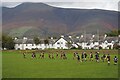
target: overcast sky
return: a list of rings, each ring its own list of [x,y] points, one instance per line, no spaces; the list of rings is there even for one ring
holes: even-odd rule
[[[2,0],[2,5],[8,7],[14,7],[24,2],[42,2],[53,6],[67,8],[73,8],[88,9],[100,9],[111,10],[118,11],[118,4],[119,0],[88,0],[90,1],[86,0],[70,0],[72,1],[66,0],[59,0],[61,1],[53,0]]]

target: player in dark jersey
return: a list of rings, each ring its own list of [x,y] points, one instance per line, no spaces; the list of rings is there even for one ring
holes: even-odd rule
[[[97,51],[95,55],[96,62],[99,62],[99,55]]]
[[[36,54],[33,52],[32,54],[32,58],[36,58]]]
[[[64,52],[63,54],[63,59],[65,59],[65,55],[66,56]]]
[[[107,57],[108,65],[110,65],[110,54],[108,54]]]
[[[63,59],[67,59],[66,55],[67,54],[63,53]]]
[[[93,55],[91,51],[90,56],[90,61],[93,61]]]
[[[56,54],[56,58],[58,58],[58,51]]]
[[[60,59],[63,59],[63,54],[61,50]]]
[[[41,56],[41,59],[44,59],[44,51]]]
[[[23,54],[23,58],[26,58],[26,54],[24,52]]]
[[[104,53],[103,57],[104,61],[106,59],[106,55]]]
[[[80,58],[79,54],[77,54],[77,58],[78,62],[80,62]]]
[[[74,52],[73,55],[73,59],[77,58],[76,57],[76,52]]]
[[[42,58],[40,57],[42,56],[40,52],[39,58]]]
[[[52,59],[54,59],[54,54],[52,52]]]
[[[96,63],[97,61],[97,52],[95,55]]]
[[[117,65],[118,59],[115,55],[114,60],[114,65]]]
[[[34,58],[34,55],[33,52],[31,57]]]
[[[81,56],[82,61],[84,61],[84,51]]]
[[[76,54],[77,55],[78,55],[77,51]]]
[[[87,60],[87,55],[85,51],[84,56],[86,62]]]
[[[36,58],[36,53],[34,51],[34,58]]]
[[[106,56],[104,53],[103,56],[102,55],[101,59],[104,63]]]
[[[49,52],[48,55],[49,59],[51,59],[51,54]]]

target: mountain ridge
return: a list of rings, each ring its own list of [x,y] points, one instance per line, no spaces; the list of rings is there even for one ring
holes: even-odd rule
[[[109,32],[114,29],[117,29],[118,27],[118,21],[117,23],[118,17],[118,12],[116,11],[112,11],[96,9],[80,9],[62,8],[54,7],[41,3],[23,3],[25,4],[21,4],[13,8],[8,8],[4,7],[2,8],[3,12],[3,31],[8,34],[12,36],[16,36],[14,35],[18,33],[14,33],[13,35],[10,34],[12,30],[12,29],[16,29],[21,27],[22,28],[27,26],[28,27],[33,27],[30,29],[34,29],[34,31],[33,33],[37,31],[39,33],[36,35],[40,36],[38,34],[42,35],[41,37],[46,35],[49,36],[55,36],[63,34],[67,34],[74,33],[70,35],[75,35],[82,34],[84,29],[88,33],[95,34],[98,28],[101,31],[99,32],[105,34],[103,33]],[[31,34],[30,33],[28,29],[23,35],[24,36],[29,35],[27,34]],[[59,32],[58,30],[59,28]],[[29,33],[27,33],[28,31]],[[76,33],[74,32],[78,32]],[[31,37],[30,35],[29,37]],[[96,27],[97,26],[99,27]],[[44,32],[41,32],[42,31]]]

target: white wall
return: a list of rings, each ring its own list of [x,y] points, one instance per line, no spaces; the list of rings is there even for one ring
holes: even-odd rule
[[[47,48],[48,50],[48,48],[61,49],[69,49],[67,43],[67,41],[65,39],[61,38],[56,42],[54,43],[56,44],[48,44],[50,45],[46,44],[37,44],[39,45],[33,44],[26,44],[28,45],[24,44],[15,44],[15,50],[19,50],[18,49],[22,50],[31,49],[29,50],[33,49],[37,49],[35,48],[40,49],[42,49],[43,50]],[[100,49],[98,47],[94,47],[99,45],[103,48],[101,49],[109,49],[108,45],[109,47],[110,45],[112,50],[113,49],[114,41],[113,41],[110,43],[109,43],[106,41],[100,44],[99,43],[99,42],[90,43],[90,45],[86,45],[88,44],[83,42],[82,43],[78,43],[82,48],[83,49],[90,49],[94,48],[95,49]],[[75,44],[72,45],[76,46],[77,49],[79,47]],[[119,40],[119,44],[120,46],[120,42]]]
[[[19,50],[18,49],[22,50],[31,49],[29,50],[34,49],[38,48],[36,49],[42,49],[42,50],[50,48],[59,49],[57,48],[62,49],[68,49],[67,45],[67,41],[62,38],[61,38],[54,44],[41,44],[35,45],[37,44],[15,44],[15,50]],[[61,44],[58,44],[59,43]]]
[[[57,49],[68,49],[67,42],[67,41],[62,38],[61,38],[54,44],[54,48]],[[58,43],[59,43],[59,44],[58,45]]]

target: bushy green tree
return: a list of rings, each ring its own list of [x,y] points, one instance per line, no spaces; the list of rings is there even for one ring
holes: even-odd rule
[[[115,43],[113,46],[113,49],[120,49],[120,45],[117,44],[119,43]]]
[[[49,44],[49,40],[47,39],[45,39],[44,42],[45,44]]]
[[[108,33],[106,34],[109,36],[116,36],[120,35],[120,30],[114,30]]]
[[[71,42],[67,42],[67,47],[70,49],[72,45],[72,43]]]
[[[34,37],[34,43],[37,45],[41,43],[38,37]]]
[[[2,37],[2,48],[4,49],[5,48],[9,50],[14,49],[15,43],[14,44],[14,39],[11,39],[13,38],[7,35],[3,34]]]

